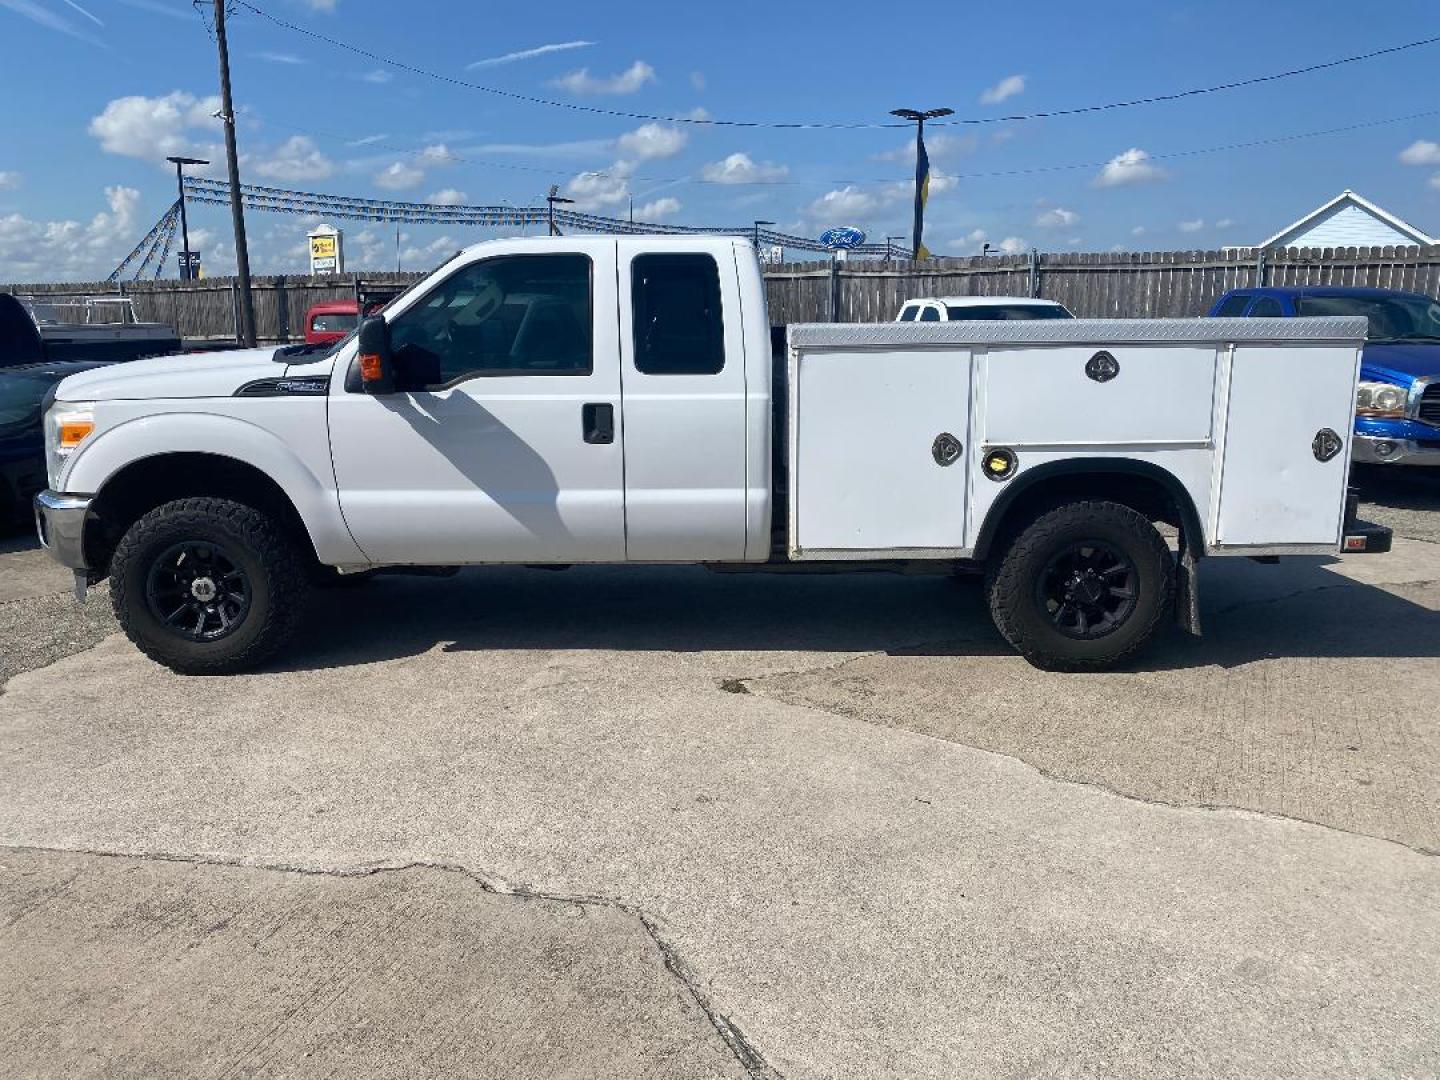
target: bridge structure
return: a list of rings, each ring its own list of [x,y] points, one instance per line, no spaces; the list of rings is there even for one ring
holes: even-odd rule
[[[570,209],[564,206],[458,205],[377,199],[322,193],[243,183],[240,187],[242,206],[251,211],[411,225],[426,224],[495,228],[555,227],[563,232],[630,234],[691,234],[744,236],[760,244],[810,252],[828,252],[832,249],[816,239],[754,226],[694,226],[636,221]],[[178,199],[109,277],[116,282],[133,266],[132,280],[142,278],[151,267],[154,254],[153,276],[159,278],[173,241],[181,205]],[[186,200],[199,204],[230,205],[230,185],[227,181],[187,176],[182,183]],[[859,255],[903,257],[903,252],[886,244],[863,244],[849,249]]]

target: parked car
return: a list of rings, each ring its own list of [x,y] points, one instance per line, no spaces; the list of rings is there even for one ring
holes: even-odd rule
[[[46,486],[46,464],[42,423],[45,400],[49,390],[69,375],[102,366],[105,362],[53,361],[0,368],[0,527],[12,527],[30,519],[30,499]]]
[[[983,296],[961,296],[910,300],[904,304],[895,321],[947,322],[962,321],[996,321],[1046,319],[1074,319],[1073,314],[1063,305],[1054,301],[1023,297]]]
[[[354,330],[358,324],[358,306],[355,300],[336,300],[316,303],[309,308],[306,317],[304,338],[306,344],[326,344],[339,341]]]
[[[1355,462],[1440,466],[1440,302],[1422,294],[1361,287],[1279,287],[1230,290],[1210,310],[1210,316],[1284,318],[1302,316],[1361,315],[1368,319],[1369,331],[1363,351],[1356,401],[1356,415],[1352,454]]]

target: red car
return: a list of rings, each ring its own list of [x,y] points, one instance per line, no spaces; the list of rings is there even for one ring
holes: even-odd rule
[[[326,344],[339,341],[356,328],[358,320],[358,306],[355,300],[337,300],[317,303],[311,306],[307,312],[305,326],[305,343],[310,344]]]

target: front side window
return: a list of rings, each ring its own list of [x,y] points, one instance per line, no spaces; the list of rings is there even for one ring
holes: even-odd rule
[[[1250,310],[1249,316],[1253,318],[1277,318],[1283,316],[1283,310],[1278,300],[1272,297],[1262,296],[1255,301]]]
[[[699,254],[649,254],[636,256],[632,262],[632,304],[635,364],[637,371],[652,375],[707,375],[719,373],[725,365],[724,330],[718,267],[712,256]]]
[[[917,309],[915,305],[909,305],[902,309],[899,321],[913,321],[916,319]]]
[[[441,387],[469,377],[516,375],[589,375],[593,368],[591,259],[579,254],[500,256],[474,263],[455,272],[414,306],[392,320],[390,331],[392,350],[402,364],[408,356],[421,362],[413,366],[432,371],[437,357]]]

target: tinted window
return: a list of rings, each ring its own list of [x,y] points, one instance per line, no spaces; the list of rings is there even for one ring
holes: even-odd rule
[[[420,350],[439,357],[442,386],[470,376],[505,375],[586,375],[592,371],[591,262],[587,256],[574,254],[502,256],[470,264],[452,275],[414,306],[391,322],[391,339],[393,351]]]
[[[1257,318],[1264,317],[1283,317],[1283,310],[1279,301],[1272,297],[1266,297],[1262,296],[1255,301],[1249,312],[1249,316]]]
[[[915,306],[906,306],[901,312],[899,321],[913,321],[916,319],[917,309]]]
[[[1245,293],[1236,293],[1225,297],[1214,313],[1215,317],[1238,317],[1243,315],[1246,306],[1251,298],[1251,294]]]
[[[985,305],[981,306],[948,306],[948,316],[950,321],[998,321],[1048,319],[1066,319],[1073,318],[1070,312],[1062,307],[1051,305]]]
[[[1424,297],[1402,296],[1303,296],[1296,300],[1297,312],[1300,316],[1363,315],[1369,319],[1368,337],[1372,341],[1440,341],[1440,303]]]
[[[939,310],[932,306],[927,306],[920,312],[919,321],[934,322],[940,321]]]
[[[635,365],[640,372],[655,375],[681,374],[702,375],[719,373],[724,365],[723,317],[717,264],[711,256],[698,254],[657,254],[637,256],[632,262],[632,292]]]
[[[67,374],[0,372],[0,434],[39,426],[40,421],[40,406],[47,389]]]

